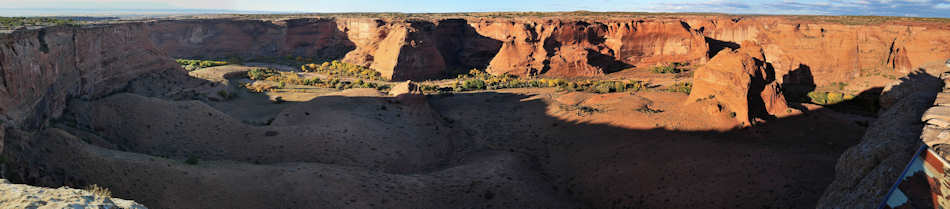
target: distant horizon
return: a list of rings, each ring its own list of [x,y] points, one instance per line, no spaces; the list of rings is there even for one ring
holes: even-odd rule
[[[477,2],[444,2],[437,0],[407,0],[374,2],[370,0],[351,0],[347,2],[320,0],[313,1],[297,0],[274,0],[263,2],[248,0],[225,0],[221,1],[203,0],[40,0],[25,2],[18,0],[0,0],[0,16],[146,16],[152,14],[178,15],[183,14],[296,14],[355,13],[403,13],[407,14],[448,13],[521,12],[567,12],[580,11],[603,12],[658,13],[708,13],[742,15],[810,15],[833,16],[877,16],[950,18],[950,0],[808,0],[804,1],[772,0],[757,1],[745,0],[666,1],[662,0],[589,0],[584,2],[567,0],[529,0],[517,1],[485,0]]]

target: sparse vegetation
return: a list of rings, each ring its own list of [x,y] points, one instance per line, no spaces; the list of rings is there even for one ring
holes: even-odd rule
[[[185,161],[186,164],[191,165],[196,165],[200,162],[199,161],[198,157],[194,156],[189,156]]]
[[[98,197],[106,198],[108,197],[112,197],[112,195],[111,191],[107,188],[98,186],[97,184],[91,184],[93,185],[88,185],[84,190],[89,192]]]
[[[301,66],[301,70],[304,72],[316,72],[328,74],[332,76],[346,76],[355,77],[363,79],[376,80],[383,80],[381,73],[369,68],[353,64],[345,63],[338,60],[335,60],[331,62],[324,62],[319,65],[311,63],[312,64],[306,64]]]
[[[79,22],[65,18],[43,17],[0,17],[0,30],[4,30],[15,29],[21,27],[44,26],[69,25],[75,25]]]
[[[831,84],[832,88],[836,89],[840,91],[844,91],[845,89],[848,85],[848,83],[842,82],[836,82]]]
[[[249,71],[248,72],[248,77],[253,80],[264,80],[274,76],[278,76],[280,75],[278,71],[273,69],[259,68],[257,69],[253,69]]]
[[[649,114],[660,113],[664,112],[663,110],[655,109],[650,108],[648,104],[645,104],[640,107],[636,109],[635,110],[639,112]]]
[[[185,69],[189,71],[195,70],[203,68],[218,66],[230,64],[230,63],[225,61],[203,60],[178,59],[175,61]]]
[[[221,90],[217,92],[217,93],[221,98],[225,100],[229,100],[233,98],[235,95],[225,90]]]
[[[692,86],[693,85],[689,82],[677,82],[675,83],[667,89],[667,91],[674,92],[679,92],[687,94],[690,94]]]
[[[259,80],[275,82],[277,86],[261,82],[256,82],[244,84],[246,88],[253,92],[262,92],[288,88],[292,85],[304,85],[325,88],[333,88],[341,90],[353,88],[375,88],[381,90],[390,88],[388,85],[365,81],[361,79],[353,81],[348,81],[332,76],[325,79],[316,78],[316,77],[309,79],[301,77],[298,73],[290,72],[282,72],[272,69],[252,69],[247,73],[250,80]]]
[[[814,91],[807,94],[809,98],[811,103],[822,105],[828,105],[840,103],[854,98],[854,95],[847,94],[839,92],[822,92]]]
[[[646,82],[633,80],[623,81],[586,80],[582,81],[569,81],[562,79],[549,79],[543,78],[539,79],[533,78],[521,78],[507,74],[497,75],[492,75],[480,70],[473,69],[466,75],[459,75],[452,87],[455,91],[491,90],[495,89],[516,88],[540,88],[555,87],[563,91],[585,91],[595,93],[609,93],[614,92],[637,91],[644,89],[648,86]]]
[[[559,105],[560,109],[564,111],[576,111],[576,115],[582,117],[591,115],[595,113],[604,112],[604,110],[593,107],[580,105]]]
[[[252,92],[259,93],[265,92],[275,88],[274,86],[266,84],[266,83],[259,82],[256,82],[252,83],[248,83],[244,84],[244,87],[248,89],[248,90]]]
[[[651,72],[659,74],[673,74],[680,73],[686,70],[682,67],[684,67],[688,65],[688,63],[672,62],[674,63],[659,65],[655,66],[650,69]]]

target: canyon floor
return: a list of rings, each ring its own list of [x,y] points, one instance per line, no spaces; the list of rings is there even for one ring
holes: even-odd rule
[[[70,150],[66,152],[36,154],[30,157],[54,164],[46,166],[67,170],[66,184],[72,178],[104,183],[117,197],[132,199],[154,208],[301,208],[317,206],[329,208],[450,208],[461,204],[475,208],[689,208],[812,208],[828,184],[833,180],[835,160],[847,148],[859,141],[871,117],[843,112],[812,104],[802,104],[781,116],[747,128],[726,113],[710,114],[699,105],[688,104],[686,93],[651,90],[600,94],[559,90],[555,88],[522,88],[429,94],[409,93],[395,97],[372,88],[338,89],[289,87],[261,93],[252,92],[237,83],[248,82],[246,72],[256,67],[230,65],[193,70],[188,78],[172,72],[139,79],[125,92],[94,100],[72,99],[63,117],[53,127],[35,136],[46,140],[30,142],[41,150]],[[608,75],[602,79],[641,78],[662,86],[689,79],[686,75],[652,73],[643,69],[631,69]],[[225,99],[196,96],[189,98],[174,97],[178,86],[189,86],[193,92],[231,92]]]

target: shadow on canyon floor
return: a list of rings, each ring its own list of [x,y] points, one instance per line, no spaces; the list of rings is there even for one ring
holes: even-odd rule
[[[486,92],[428,96],[430,107],[442,117],[431,121],[417,121],[409,126],[397,124],[393,127],[366,125],[351,128],[382,134],[431,130],[425,124],[445,124],[455,140],[448,155],[443,155],[434,166],[402,174],[385,172],[359,162],[342,165],[320,160],[308,160],[307,149],[300,150],[300,158],[278,158],[264,162],[247,161],[239,157],[207,157],[210,165],[220,160],[255,166],[264,166],[263,170],[280,170],[272,167],[288,163],[308,163],[312,167],[335,166],[400,177],[432,175],[443,171],[469,166],[462,159],[485,152],[502,152],[525,156],[529,159],[525,169],[542,177],[545,182],[522,186],[544,190],[555,198],[562,195],[589,208],[812,208],[826,187],[834,178],[835,161],[844,150],[860,141],[866,126],[828,108],[813,110],[801,115],[773,119],[757,126],[723,131],[686,131],[667,128],[633,129],[606,124],[584,122],[584,117],[565,118],[551,112],[576,110],[560,110],[548,100],[529,94]],[[107,185],[119,197],[136,200],[161,208],[192,206],[198,201],[207,206],[228,205],[232,202],[250,201],[292,207],[314,207],[303,203],[313,200],[342,201],[331,195],[277,197],[256,194],[314,186],[302,183],[276,188],[269,186],[274,182],[287,182],[289,177],[278,175],[247,179],[203,176],[200,184],[190,184],[188,173],[212,172],[227,176],[236,171],[205,166],[186,166],[179,162],[168,165],[182,166],[183,174],[165,172],[162,177],[140,171],[88,172],[81,165],[109,164],[123,159],[83,164],[68,162],[69,156],[55,156],[61,151],[44,144],[45,140],[12,133],[3,153],[15,162],[10,165],[13,181],[37,185],[81,187],[90,184]],[[389,124],[404,116],[373,117],[388,110],[379,108],[379,104],[392,103],[393,98],[327,96],[291,105],[331,106],[324,112],[337,112],[335,117],[312,113],[306,114],[285,111],[280,114],[297,114],[299,124],[283,125],[307,127],[306,121],[333,123],[341,117],[363,118]],[[292,147],[308,147],[311,139],[303,137],[299,140],[282,141],[281,148],[270,146],[227,146],[229,140],[219,141],[225,144],[191,147],[193,153],[246,152],[257,154],[297,152]],[[518,196],[509,190],[486,188],[477,192],[441,191],[444,196],[463,198],[476,194],[482,201],[495,207],[508,208],[548,198],[505,200],[499,197]],[[396,184],[396,188],[380,189],[373,198],[411,191]],[[223,191],[236,179],[247,180],[240,191]],[[428,182],[433,187],[449,186],[479,179],[463,179],[456,182]],[[333,181],[331,177],[305,174],[306,178],[316,182]],[[426,152],[429,147],[421,145],[405,148],[411,152]],[[163,196],[154,194],[189,194],[193,191],[208,191],[208,195],[185,195]],[[388,198],[390,204],[404,206],[408,199]],[[590,118],[617,110],[608,108],[590,113]],[[321,137],[331,138],[345,136],[338,132],[326,132]],[[200,142],[207,139],[188,139],[184,136],[175,140]],[[182,159],[169,152],[167,158]],[[26,147],[41,148],[41,153]],[[257,147],[267,151],[246,150]],[[264,125],[264,129],[281,128]],[[156,170],[166,164],[155,164]],[[221,128],[221,123],[208,128]],[[487,205],[472,205],[479,209]],[[340,155],[355,154],[341,151]],[[488,178],[507,178],[501,175]],[[913,78],[903,82],[914,82]]]

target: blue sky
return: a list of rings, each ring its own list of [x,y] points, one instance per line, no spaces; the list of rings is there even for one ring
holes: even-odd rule
[[[0,0],[0,8],[7,8],[3,11],[32,8],[79,9],[107,9],[111,10],[134,9],[161,10],[188,9],[202,9],[246,11],[301,12],[474,12],[497,11],[570,11],[579,10],[602,11],[677,12],[711,12],[745,14],[808,14],[831,15],[875,15],[898,16],[950,17],[950,0],[805,0],[801,1],[779,0],[705,0],[694,1],[672,0],[471,0],[459,1],[437,0],[397,0],[393,1],[355,0]]]

